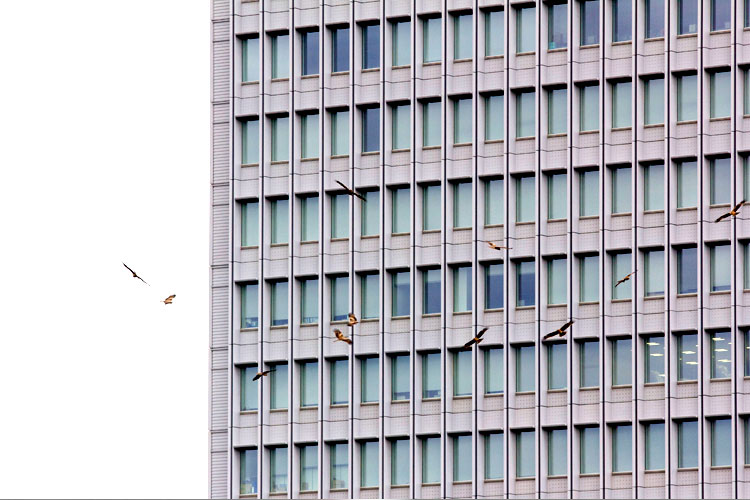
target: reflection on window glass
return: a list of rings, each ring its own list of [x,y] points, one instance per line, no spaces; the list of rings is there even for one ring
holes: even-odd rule
[[[516,53],[519,54],[535,51],[535,7],[520,7],[516,9]]]
[[[698,368],[698,341],[697,334],[682,334],[677,337],[678,355],[678,380],[697,380]]]
[[[697,24],[699,0],[677,0],[678,16],[678,35],[697,33]]]
[[[599,341],[584,341],[579,343],[580,369],[580,387],[599,387]]]
[[[665,9],[664,0],[646,0],[646,9],[645,28],[646,34],[645,33],[646,39],[664,37],[664,19]]]
[[[612,5],[612,15],[613,19],[612,24],[612,42],[620,42],[632,40],[632,0],[613,0]]]
[[[580,430],[580,474],[594,474],[599,473],[599,427],[582,427]]]
[[[528,431],[520,431],[516,432],[516,477],[520,478],[525,477],[535,477],[535,430]]]
[[[697,247],[686,247],[677,250],[677,258],[678,274],[677,278],[678,284],[678,294],[690,294],[697,293],[697,277],[698,273],[697,260]]]
[[[550,50],[563,48],[567,47],[567,3],[553,3],[548,6],[548,49]]]
[[[516,307],[535,306],[535,276],[534,261],[519,261],[516,265],[516,275],[517,298]]]
[[[581,15],[580,19],[581,25],[581,46],[599,44],[599,0],[582,0],[580,4],[581,6]]]
[[[645,470],[664,470],[665,458],[665,431],[663,422],[654,422],[645,424],[645,431],[646,447],[645,458]]]
[[[645,383],[663,383],[665,380],[664,337],[659,335],[649,336],[644,339],[645,347],[644,359],[645,367]]]
[[[711,379],[722,379],[731,377],[731,355],[732,343],[729,331],[717,331],[711,333]]]
[[[612,427],[612,472],[631,472],[633,468],[632,465],[632,425],[617,425]]]

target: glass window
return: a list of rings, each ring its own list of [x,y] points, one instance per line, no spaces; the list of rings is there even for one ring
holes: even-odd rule
[[[308,361],[300,363],[300,407],[314,407],[318,406],[318,365],[317,361]]]
[[[743,334],[744,340],[744,376],[746,377],[750,376],[750,330],[745,330]]]
[[[743,27],[750,27],[750,2],[744,1],[744,20]],[[747,463],[750,463],[750,461],[747,461]]]
[[[391,357],[391,365],[392,377],[391,384],[392,400],[394,401],[410,399],[410,385],[409,354],[403,355],[395,355]]]
[[[664,37],[664,17],[665,11],[664,0],[646,0],[645,36],[647,39]]]
[[[473,18],[472,14],[461,14],[453,16],[454,26],[454,60],[468,59],[472,58],[473,30]]]
[[[645,370],[645,383],[664,383],[665,379],[664,342],[664,337],[659,335],[645,337],[645,351],[644,356]]]
[[[289,34],[278,34],[271,36],[272,62],[272,77],[273,79],[289,77],[289,62],[290,58],[289,49]]]
[[[411,131],[410,127],[411,119],[411,106],[408,104],[401,104],[392,107],[392,149],[397,150],[410,149],[411,141]]]
[[[580,388],[599,387],[599,341],[584,341],[580,343]]]
[[[380,230],[380,198],[378,190],[368,190],[360,193],[367,200],[361,203],[361,215],[362,213],[361,228],[362,236],[375,236],[379,234]]]
[[[582,427],[580,430],[580,474],[594,474],[599,473],[599,427]]]
[[[392,23],[392,34],[393,38],[392,57],[392,63],[393,67],[410,65],[411,47],[411,22],[407,20],[403,21],[397,21]]]
[[[497,263],[495,264],[488,264],[485,268],[485,309],[489,310],[494,309],[500,309],[504,307],[504,263]]]
[[[567,303],[567,259],[565,257],[561,258],[547,259],[547,294],[548,304],[552,305],[559,304],[563,304]]]
[[[249,365],[241,367],[241,378],[240,382],[241,388],[241,411],[253,411],[258,409],[258,382],[252,380],[258,370],[256,365]]]
[[[699,0],[678,0],[678,35],[687,34],[692,34],[697,33],[698,1]]]
[[[260,147],[259,122],[258,118],[254,118],[242,122],[242,157],[241,161],[243,165],[250,165],[259,163],[259,151]]]
[[[516,222],[534,222],[535,218],[535,179],[533,175],[516,177]]]
[[[472,456],[472,435],[457,435],[453,437],[453,482],[467,481],[471,481],[472,477],[472,461],[466,458]]]
[[[349,155],[349,111],[336,111],[331,113],[331,156]]]
[[[428,437],[422,439],[422,484],[440,484],[440,437]]]
[[[731,357],[732,343],[729,331],[711,332],[711,379],[722,379],[731,377]]]
[[[535,477],[535,431],[529,430],[527,431],[520,431],[516,432],[516,477]]]
[[[690,294],[697,293],[697,275],[698,271],[697,262],[697,247],[677,248],[677,258],[678,274],[677,278],[678,284],[678,294]]]
[[[600,275],[599,268],[599,255],[591,255],[589,256],[584,256],[580,258],[580,302],[599,302],[599,279]]]
[[[599,170],[584,170],[579,172],[580,186],[580,202],[579,211],[581,217],[592,216],[599,216]]]
[[[300,491],[318,491],[318,445],[305,445],[300,447]]]
[[[645,273],[644,288],[645,296],[648,297],[664,295],[664,250],[648,250],[644,252]]]
[[[403,188],[395,188],[391,190],[392,206],[392,234],[409,233],[411,228],[410,213],[410,189],[407,187]]]
[[[301,138],[302,142],[301,149],[301,155],[303,159],[308,158],[318,158],[319,154],[318,141],[319,116],[317,112],[312,114],[306,114],[301,116]]]
[[[711,0],[711,31],[731,30],[731,11],[732,5],[731,0]]]
[[[563,3],[551,3],[548,7],[548,50],[567,48],[567,5],[564,1]]]
[[[349,71],[349,56],[350,52],[349,43],[349,27],[340,27],[332,29],[332,73]]]
[[[694,160],[687,160],[681,161],[677,164],[677,181],[678,185],[677,196],[677,208],[697,207],[697,162]]]
[[[331,479],[330,486],[331,489],[346,489],[348,486],[348,443],[336,443],[330,445],[330,475]]]
[[[632,347],[630,338],[623,338],[612,340],[612,386],[628,385],[632,385],[632,371],[631,367],[632,355]]]
[[[422,272],[423,278],[423,314],[439,314],[441,311],[441,269],[427,269]]]
[[[269,449],[270,455],[270,492],[274,493],[287,492],[287,473],[288,455],[287,446],[275,447]]]
[[[567,476],[567,429],[551,429],[547,431],[548,457],[548,476]]]
[[[361,465],[361,476],[360,487],[379,487],[379,460],[378,441],[365,441],[360,443]]]
[[[599,130],[599,85],[587,85],[580,87],[580,132]]]
[[[369,107],[367,108],[362,108],[362,153],[379,151],[380,119],[379,107]]]
[[[272,144],[271,157],[272,161],[289,161],[289,118],[287,116],[272,118],[271,121],[272,136],[271,139]]]
[[[331,361],[331,376],[330,381],[331,385],[330,389],[331,393],[331,405],[337,405],[348,404],[348,359],[337,359]]]
[[[535,117],[536,113],[535,108],[535,91],[516,92],[516,138],[531,137],[535,137]]]
[[[728,243],[715,245],[710,247],[710,257],[711,261],[710,265],[711,289],[712,292],[723,291],[727,291],[731,289],[731,252],[730,245]]]
[[[503,347],[493,347],[484,350],[484,380],[485,394],[502,394],[504,391],[504,368]]]
[[[516,307],[535,306],[535,276],[534,261],[519,261],[516,265],[516,280],[517,294]]]
[[[730,204],[731,199],[731,162],[730,158],[717,158],[710,161],[710,205]]]
[[[362,69],[368,69],[379,68],[379,60],[380,56],[379,52],[380,46],[380,28],[379,24],[368,24],[362,26],[362,42],[363,46],[362,55]]]
[[[710,118],[718,118],[729,117],[731,112],[731,71],[727,70],[712,72],[710,75]]]
[[[472,142],[472,100],[469,96],[469,98],[454,99],[454,144],[464,144]]]
[[[612,24],[612,42],[619,42],[630,41],[632,38],[632,0],[613,0],[612,5],[612,15],[613,19]]]
[[[744,420],[744,464],[746,465],[750,464],[750,417],[746,417],[742,420]],[[748,18],[748,14],[746,12],[746,19]],[[746,1],[745,6],[749,5]]]
[[[469,349],[453,352],[453,393],[454,397],[463,396],[472,396],[472,353]]]
[[[362,295],[361,299],[362,303],[361,312],[362,319],[374,319],[379,317],[379,300],[380,296],[379,289],[379,275],[376,273],[372,274],[364,274],[361,279],[362,291]]]
[[[318,278],[310,278],[308,279],[301,280],[301,324],[316,324],[318,321]]]
[[[664,78],[653,78],[644,80],[644,91],[645,95],[644,104],[644,125],[655,125],[664,123]]]
[[[504,445],[502,431],[484,434],[484,447],[485,453],[484,458],[485,472],[484,479],[502,479],[504,476],[504,468],[503,451]]]
[[[472,311],[472,268],[469,264],[468,266],[458,266],[453,269],[453,313],[466,312]]]
[[[504,139],[504,108],[503,95],[488,95],[485,98],[485,141],[500,140]]]
[[[623,213],[627,213],[631,212],[631,166],[624,167],[611,168],[612,176],[612,214]]]
[[[349,195],[344,193],[338,194],[331,194],[331,238],[348,238],[349,234]]]
[[[272,370],[270,374],[270,384],[271,390],[270,405],[271,409],[288,409],[288,395],[289,391],[288,384],[288,367],[286,363],[280,363],[271,366]]]
[[[750,70],[745,69],[743,72],[743,115],[747,115],[750,114]],[[745,2],[746,5],[750,5],[750,2]]]
[[[247,38],[242,40],[242,82],[255,82],[259,80],[260,71],[259,56],[259,39],[256,35],[256,37]]]
[[[535,51],[535,40],[536,36],[535,31],[535,7],[531,6],[527,7],[523,6],[516,9],[516,53],[521,54]]]
[[[378,357],[363,357],[360,362],[361,368],[361,403],[375,402],[379,402],[379,377],[380,379]]]
[[[391,441],[391,486],[409,485],[410,459],[409,438],[403,438],[401,439],[395,439]]]
[[[286,281],[271,282],[271,326],[283,326],[288,324],[288,282]]]
[[[440,352],[435,352],[433,353],[426,353],[422,354],[422,398],[424,399],[439,398],[441,393],[440,384]]]
[[[552,220],[557,219],[567,219],[567,176],[565,173],[547,174],[548,200],[548,219]]]
[[[743,289],[746,290],[750,289],[750,246],[749,242],[742,245],[743,253]]]
[[[441,146],[441,105],[440,101],[432,101],[422,103],[423,115],[423,147]]]
[[[622,82],[617,82],[612,84],[612,128],[624,128],[631,127],[632,123],[631,109],[632,95],[632,84],[629,80]]]
[[[664,210],[664,167],[663,163],[658,163],[644,166],[644,209],[648,211],[660,210]]]
[[[677,76],[677,118],[678,122],[689,121],[693,121],[697,120],[698,107],[697,78],[696,73]]]
[[[242,203],[241,208],[241,247],[254,247],[259,245],[259,206],[257,200]]]
[[[504,224],[504,179],[493,179],[485,181],[485,226]]]
[[[257,449],[245,449],[240,451],[240,495],[254,495],[258,493],[257,485],[258,481]]]
[[[711,420],[711,464],[713,467],[728,466],[732,466],[732,446],[729,445],[732,443],[732,418],[718,418]]]
[[[319,74],[319,31],[301,31],[302,73],[303,76]]]
[[[612,427],[612,472],[632,472],[632,425],[617,425]]]
[[[697,380],[698,368],[698,341],[697,334],[682,334],[677,337],[678,355],[678,381],[689,380]]]
[[[678,468],[697,468],[699,455],[698,445],[699,440],[698,433],[698,424],[697,420],[686,420],[678,423]]]
[[[599,43],[599,0],[581,0],[581,38],[580,42],[581,46],[593,45]]]
[[[241,328],[258,328],[258,284],[255,283],[243,285],[241,288]]]
[[[645,432],[645,470],[665,470],[665,425],[662,421],[644,424]]]
[[[422,22],[423,30],[423,63],[437,62],[441,61],[442,39],[442,25],[440,17],[434,17],[430,18],[424,18]]]
[[[301,241],[317,241],[319,237],[318,234],[318,220],[319,210],[318,206],[319,202],[319,198],[316,194],[312,196],[305,196],[300,198],[301,214]]]
[[[453,184],[453,192],[454,196],[453,201],[453,228],[468,228],[472,227],[473,206],[472,201],[472,181],[467,182],[457,182]]]
[[[535,391],[535,367],[534,351],[535,347],[532,345],[515,346],[516,376],[516,392],[531,392]]]
[[[485,23],[485,57],[500,56],[504,54],[504,10],[494,10],[492,11],[486,11],[484,15]]]
[[[547,91],[548,99],[548,135],[559,134],[565,134],[567,131],[567,88],[552,88]]]
[[[619,280],[623,278],[632,272],[631,253],[618,253],[616,254],[612,254],[612,298],[616,300],[621,299],[629,299],[632,297],[631,290],[631,280],[624,282],[617,286],[615,286]]]
[[[331,290],[331,321],[342,321],[347,320],[349,311],[349,293],[348,276],[338,276],[330,278]]]
[[[547,360],[548,390],[558,390],[567,388],[567,349],[565,343],[553,343],[547,345]]]
[[[393,272],[392,275],[392,317],[404,317],[410,315],[410,282],[409,271]]]

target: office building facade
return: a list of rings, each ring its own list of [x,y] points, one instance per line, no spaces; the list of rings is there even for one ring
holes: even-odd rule
[[[744,212],[714,221],[750,194],[750,9],[744,0],[576,0],[543,2],[483,0],[212,0],[210,430],[210,496],[304,498],[749,497],[750,457],[750,356],[750,225]],[[486,326],[481,343],[465,350],[464,344]],[[542,339],[571,319],[576,322],[561,335]],[[348,327],[347,314],[354,311],[360,323]],[[335,328],[354,342],[336,341]]]

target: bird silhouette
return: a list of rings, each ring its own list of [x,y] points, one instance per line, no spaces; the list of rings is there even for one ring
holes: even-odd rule
[[[486,332],[488,329],[488,327],[486,327],[481,330],[470,340],[465,344],[463,345],[464,349],[469,349],[472,345],[481,343],[484,339],[482,337]]]
[[[338,341],[342,341],[350,345],[353,343],[352,339],[344,335],[341,330],[337,329],[334,329],[334,334],[336,338],[334,342]]]
[[[355,325],[359,323],[359,322],[355,314],[353,313],[349,313],[348,316],[348,321],[347,323],[349,327],[353,327]]]
[[[615,288],[621,284],[624,283],[630,279],[637,271],[638,270],[634,270],[634,271],[630,273],[616,282],[615,287]]]
[[[148,283],[139,276],[138,277],[137,273],[123,262],[123,266],[127,269],[132,273],[132,277],[141,280],[141,281],[149,286],[150,286]]]
[[[357,197],[358,198],[365,202],[366,202],[366,198],[341,182],[337,180],[336,179],[336,183],[342,187],[346,192],[348,195]]]
[[[728,212],[722,215],[715,220],[715,222],[719,222],[729,217],[736,217],[739,213],[740,208],[747,202],[743,200],[737,204]]]
[[[512,248],[507,246],[498,245],[490,241],[486,242],[491,249],[500,251],[505,250],[509,250]]]
[[[261,378],[266,376],[275,371],[275,368],[274,368],[263,371],[260,371],[254,376],[252,380],[255,381],[259,380]]]
[[[174,294],[173,294],[169,296],[164,300],[162,301],[165,305],[169,305],[173,303],[173,299],[177,296]]]
[[[573,325],[575,321],[571,319],[571,320],[564,324],[563,326],[556,330],[547,334],[543,338],[543,340],[547,340],[555,336],[563,337],[567,333],[567,329],[572,325]]]

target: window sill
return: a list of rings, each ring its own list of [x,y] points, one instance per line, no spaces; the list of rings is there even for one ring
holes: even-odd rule
[[[567,478],[567,475],[549,475],[548,474],[547,479],[560,479]]]
[[[310,157],[306,158],[301,158],[300,161],[304,163],[305,162],[317,162],[321,159],[318,157]]]
[[[379,318],[362,318],[361,320],[360,318],[360,323],[377,322],[379,321]]]
[[[619,299],[611,299],[611,302],[614,303],[620,303],[631,302],[632,300],[632,298],[623,298]]]
[[[305,80],[306,79],[314,79],[319,78],[320,75],[318,74],[310,74],[308,75],[301,75],[301,79]]]
[[[471,484],[473,482],[470,480],[461,480],[457,481],[452,481],[452,484],[455,485],[467,484]]]
[[[409,484],[405,484],[395,485],[392,484],[390,485],[391,489],[404,489],[409,488],[410,485]]]
[[[258,410],[243,410],[238,414],[243,415],[254,415],[258,413]]]
[[[618,213],[613,213],[612,212],[611,217],[628,217],[632,216],[632,212],[620,212]]]
[[[439,397],[431,397],[429,398],[422,398],[421,402],[428,402],[439,401],[443,398]]]
[[[597,134],[601,131],[598,129],[594,130],[580,130],[578,133],[578,135],[588,135]]]
[[[666,297],[665,296],[663,293],[659,295],[655,295],[645,296],[643,298],[644,301],[651,300],[662,300]]]
[[[697,209],[697,207],[678,207],[680,208],[676,208],[677,213],[678,212],[683,211],[696,211]]]
[[[683,121],[677,121],[676,123],[677,125],[688,124],[697,124],[697,120],[685,120]]]
[[[661,37],[646,38],[645,37],[644,42],[651,42],[664,41],[665,38],[663,36]]]
[[[515,394],[515,396],[532,395],[533,395],[537,392],[535,391],[516,391]]]
[[[682,384],[688,385],[686,384],[695,384],[697,385],[698,380],[679,380],[675,382],[679,385]]]
[[[617,471],[616,473],[614,470],[611,474],[613,475],[611,476],[629,476],[633,474],[633,472],[631,471]]]
[[[472,313],[472,311],[470,310],[468,311],[453,311],[453,315],[456,316],[460,316],[471,315]]]
[[[536,53],[536,51],[531,51],[527,52],[516,52],[515,54],[517,57],[531,55],[535,55]]]
[[[504,143],[504,139],[491,139],[490,140],[486,140],[485,139],[484,144],[495,144]]]
[[[712,382],[722,382],[731,381],[731,378],[729,377],[725,377],[727,378],[710,378],[709,381]]]
[[[332,492],[348,492],[348,488],[330,488],[329,491]]]
[[[242,333],[249,332],[256,332],[258,331],[258,327],[252,327],[248,328],[240,328],[240,332]]]
[[[494,398],[498,397],[502,397],[504,396],[504,392],[498,392],[496,393],[486,393],[485,392],[484,397]]]
[[[624,384],[620,385],[612,385],[611,388],[614,389],[625,389],[634,387],[631,385],[633,384]]]
[[[347,324],[348,322],[348,320],[332,320],[331,319],[330,324],[331,325]]]
[[[347,70],[345,71],[331,72],[331,76],[340,76],[347,75],[349,74],[349,70]]]
[[[408,319],[412,316],[408,315],[404,315],[406,316],[393,316],[392,315],[391,320],[403,320]]]
[[[628,45],[632,44],[632,40],[625,40],[621,41],[615,41],[611,42],[611,46],[619,46]]]
[[[337,403],[335,404],[331,404],[330,403],[329,408],[348,408],[349,405],[345,403]]]
[[[710,36],[711,35],[718,34],[724,34],[731,33],[731,29],[721,29],[723,30],[709,31]]]
[[[666,384],[663,382],[650,382],[646,383],[643,383],[644,387],[653,387],[662,386],[662,387]]]
[[[315,327],[319,326],[319,324],[318,322],[314,322],[312,323],[300,323],[300,327]]]
[[[319,405],[315,405],[313,406],[300,406],[299,409],[302,410],[315,410],[317,411],[319,407],[317,406]]]
[[[730,121],[731,117],[716,117],[712,118],[709,118],[709,122],[713,122]]]
[[[548,389],[547,391],[548,395],[550,393],[565,393],[567,392],[567,388],[562,388],[564,389]]]
[[[467,400],[472,399],[472,395],[454,395],[452,399],[455,400]]]
[[[421,483],[422,488],[423,487],[436,486],[440,486],[441,483],[437,482],[433,482],[435,483]]]
[[[613,127],[611,128],[611,132],[628,131],[632,130],[632,126],[624,126],[622,127]]]
[[[495,308],[493,309],[484,309],[483,312],[485,313],[489,313],[504,312],[504,308]]]
[[[380,71],[380,68],[378,67],[376,68],[363,68],[361,71],[361,73],[371,73]]]
[[[277,413],[286,412],[289,410],[286,408],[273,408],[268,410],[271,413]]]
[[[252,81],[245,81],[241,82],[241,86],[246,86],[255,85],[259,84],[259,80],[256,80]]]
[[[678,467],[677,470],[679,472],[686,472],[697,471],[700,469],[697,467],[690,467],[682,468]]]
[[[362,153],[361,151],[361,156],[376,156],[380,154],[380,151],[363,151]]]
[[[379,486],[362,486],[358,489],[360,489],[360,491],[375,491],[379,490]]]
[[[341,154],[337,155],[332,155],[331,154],[330,159],[336,159],[347,158],[350,156],[347,154]]]
[[[397,149],[393,149],[392,148],[391,153],[400,153],[409,152],[412,150],[409,148],[401,148]]]
[[[423,319],[424,318],[439,317],[441,316],[441,313],[425,313],[427,314],[422,314]]]
[[[588,49],[599,48],[600,44],[596,43],[596,44],[583,45],[579,45],[579,49]]]
[[[586,216],[579,216],[579,220],[591,220],[598,219],[599,217],[599,215],[588,215]]]
[[[338,242],[347,241],[350,239],[347,237],[339,237],[335,238],[330,238],[330,241],[333,242]]]
[[[677,298],[684,298],[697,297],[697,292],[693,292],[695,293],[686,293],[682,294],[678,293],[677,296]]]
[[[271,330],[278,330],[287,329],[288,327],[288,325],[284,324],[286,325],[273,325],[268,328]]]
[[[567,47],[558,47],[560,48],[547,49],[547,52],[550,53],[556,53],[563,52],[567,51]]]
[[[516,221],[516,226],[530,225],[534,225],[535,223],[535,221]]]
[[[441,231],[441,229],[432,229],[428,230],[422,230],[422,233],[425,234],[431,234],[440,233]]]
[[[241,168],[252,167],[258,167],[259,165],[259,163],[255,162],[257,163],[240,164]]]
[[[732,469],[732,466],[730,465],[725,465],[723,466],[710,466],[710,470],[721,470]]]
[[[317,245],[319,244],[319,240],[308,240],[306,241],[302,241],[301,240],[300,245]]]
[[[422,148],[423,152],[425,150],[437,150],[441,149],[441,146],[439,145],[430,145],[428,146],[423,146]]]
[[[697,38],[697,33],[683,33],[685,34],[680,34],[676,35],[677,40],[678,39],[685,38]]]
[[[494,55],[484,56],[484,59],[487,60],[500,59],[504,58],[504,55],[502,54],[498,55]]]
[[[361,401],[360,406],[375,406],[379,405],[379,401],[371,401],[369,402],[362,402]]]
[[[485,224],[483,227],[486,229],[496,228],[500,228],[504,227],[504,225],[503,223],[499,223],[497,224]]]
[[[664,213],[664,209],[656,209],[652,210],[645,210],[643,211],[644,215],[647,214],[662,214]]]
[[[284,165],[289,164],[289,161],[287,160],[274,160],[270,162],[270,165]]]
[[[658,123],[654,124],[644,124],[643,127],[645,129],[651,129],[655,128],[664,127],[664,123]]]
[[[378,234],[374,234],[372,235],[361,235],[360,237],[361,241],[363,238],[364,240],[371,239],[375,239],[379,238],[380,235]]]
[[[549,219],[549,218],[546,220],[548,224],[549,223],[563,222],[567,221],[567,218],[557,218]]]
[[[271,248],[278,247],[286,247],[290,244],[286,243],[271,243],[270,246]]]
[[[464,142],[460,143],[454,143],[453,146],[456,147],[463,147],[470,146],[474,143],[470,142]]]
[[[536,306],[534,305],[530,305],[528,306],[516,306],[515,310],[531,310],[535,309]]]
[[[516,137],[515,140],[518,141],[525,141],[534,140],[535,138],[535,136],[525,136],[521,137]]]
[[[281,77],[279,78],[271,78],[271,80],[270,80],[272,83],[277,82],[287,82],[291,79],[288,77]]]
[[[473,61],[473,58],[461,58],[459,59],[453,59],[452,63],[462,63],[469,62]]]
[[[392,70],[405,69],[411,68],[411,64],[406,64],[408,65],[395,65],[391,67]]]
[[[731,290],[725,290],[721,291],[713,291],[709,292],[709,296],[722,295],[727,295],[731,293]]]
[[[730,203],[723,203],[719,204],[711,204],[710,203],[709,208],[722,208],[729,207],[730,205]]]
[[[593,386],[591,387],[579,387],[578,390],[581,391],[595,391],[599,390],[599,386]],[[590,403],[593,404],[599,404],[597,403]]]
[[[393,237],[408,236],[412,233],[408,232],[398,232],[396,233],[391,233],[392,238]]]
[[[408,404],[410,403],[410,399],[403,399],[399,400],[391,400],[391,404],[393,405],[404,404]]]
[[[253,245],[249,246],[241,246],[240,249],[242,250],[246,250],[257,249],[260,247],[257,245]]]
[[[303,493],[307,494],[308,493],[316,493],[319,491],[317,490],[299,490],[299,493],[303,494]]]
[[[547,134],[547,138],[553,138],[562,137],[566,137],[567,135],[567,133],[565,132],[563,133],[559,133]]]
[[[597,305],[601,302],[597,301],[585,301],[583,302],[579,302],[579,306],[592,305]]]
[[[434,66],[441,65],[442,63],[442,61],[429,61],[421,63],[424,66]]]

